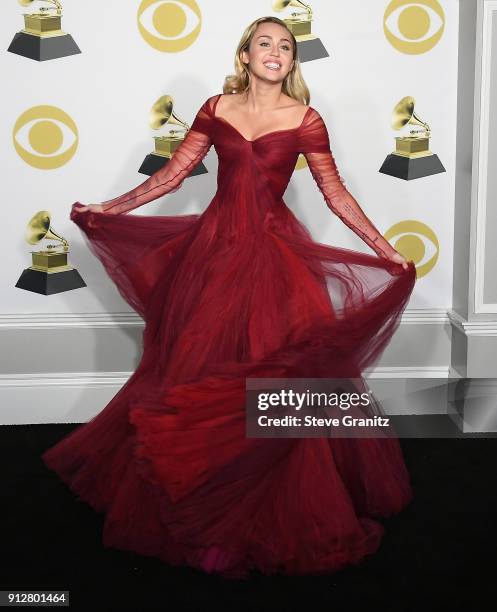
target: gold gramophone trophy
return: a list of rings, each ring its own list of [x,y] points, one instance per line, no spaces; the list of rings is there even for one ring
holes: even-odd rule
[[[81,53],[71,35],[61,30],[62,6],[59,0],[38,0],[50,4],[39,8],[38,12],[28,14],[24,14],[25,28],[16,34],[8,49],[9,52],[39,61],[45,61]],[[22,6],[29,7],[37,0],[17,0]]]
[[[172,157],[175,151],[182,142],[187,131],[190,129],[187,123],[178,117],[173,110],[174,102],[172,96],[164,95],[157,100],[150,111],[149,120],[149,124],[152,129],[158,130],[166,124],[171,125],[178,125],[184,127],[186,131],[171,130],[165,135],[158,136],[154,137],[155,143],[155,149],[153,153],[148,154],[139,169],[140,173],[150,176],[165,165]],[[192,170],[189,176],[199,175],[208,172],[202,161]]]
[[[278,12],[284,10],[287,6],[304,9],[305,12],[295,12],[291,14],[291,17],[283,19],[286,24],[297,40],[297,49],[299,61],[304,62],[330,56],[320,39],[312,33],[312,29],[311,25],[312,19],[312,10],[310,6],[300,0],[273,0],[272,9]]]
[[[67,263],[68,244],[67,240],[57,234],[50,226],[51,213],[45,209],[36,213],[28,223],[25,235],[26,241],[30,244],[36,244],[43,239],[55,240],[61,243],[56,245],[47,245],[46,249],[32,252],[32,265],[24,270],[15,286],[22,289],[45,295],[55,294],[86,286],[78,271]]]
[[[421,120],[414,111],[415,101],[413,97],[407,95],[395,106],[392,116],[392,128],[398,131],[407,125],[418,125],[424,129],[418,130],[411,130],[409,136],[396,137],[396,150],[387,156],[379,172],[406,180],[411,180],[439,173],[446,171],[437,155],[428,150],[431,131],[427,123]]]

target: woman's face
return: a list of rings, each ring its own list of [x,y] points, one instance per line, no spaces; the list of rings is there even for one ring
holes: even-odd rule
[[[266,22],[258,25],[250,43],[248,51],[242,51],[242,60],[245,64],[249,64],[249,69],[252,75],[269,82],[282,82],[293,67],[293,43],[287,29],[280,25],[272,22]]]

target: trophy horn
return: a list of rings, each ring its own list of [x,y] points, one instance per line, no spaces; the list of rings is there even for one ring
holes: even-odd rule
[[[62,11],[62,6],[59,0],[41,0],[44,2],[54,5],[52,9],[52,10],[56,9],[59,15],[60,15]],[[32,5],[35,0],[18,0],[18,1],[20,5],[28,7],[28,6]],[[45,12],[49,10],[50,10],[49,6],[48,8],[40,9],[40,11]]]
[[[149,120],[149,124],[152,129],[160,129],[165,123],[183,126],[188,130],[189,128],[188,124],[183,120],[177,116],[173,110],[174,102],[172,96],[164,95],[159,98],[154,104],[150,112]]]
[[[394,130],[399,130],[406,125],[418,125],[424,128],[429,134],[430,129],[427,123],[421,120],[414,111],[415,103],[414,97],[406,96],[400,100],[400,102],[396,105],[392,114],[392,126]]]
[[[44,238],[62,242],[64,248],[68,248],[68,241],[56,233],[50,226],[50,222],[51,216],[50,212],[46,210],[43,210],[36,213],[28,222],[25,234],[25,240],[30,244],[36,244]]]
[[[291,6],[291,7],[304,9],[308,14],[309,19],[312,15],[312,11],[311,7],[300,0],[274,0],[272,6],[273,10],[278,11],[278,12],[284,10],[287,6]],[[292,17],[298,15],[298,13],[292,13]]]

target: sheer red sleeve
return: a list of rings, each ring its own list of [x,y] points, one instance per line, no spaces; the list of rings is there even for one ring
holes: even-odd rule
[[[389,259],[398,252],[383,238],[379,231],[369,219],[356,200],[346,188],[343,180],[339,173],[332,153],[330,149],[329,135],[325,124],[318,112],[312,109],[309,113],[306,121],[302,127],[299,142],[299,151],[305,155],[310,171],[320,190],[329,208],[351,229],[380,256]]]
[[[211,98],[209,98],[199,110],[189,130],[167,164],[136,188],[120,196],[102,203],[103,213],[116,214],[125,214],[131,210],[151,201],[163,195],[177,191],[181,186],[184,180],[198,163],[203,159],[209,150],[212,143],[210,135],[210,107]]]

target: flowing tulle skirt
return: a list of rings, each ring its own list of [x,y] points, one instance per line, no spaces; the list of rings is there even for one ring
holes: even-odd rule
[[[380,520],[398,512],[408,504],[413,494],[397,438],[247,438],[245,428],[245,378],[331,378],[357,375],[377,361],[395,331],[417,277],[412,262],[408,269],[368,254],[314,242],[304,226],[290,212],[267,223],[257,234],[222,232],[211,205],[202,215],[168,216],[113,215],[83,211],[75,203],[70,215],[124,298],[144,319],[143,354],[137,370],[101,412],[44,453],[42,458],[79,497],[105,516],[103,545],[155,557],[173,565],[185,565],[231,577],[246,577],[253,568],[265,573],[304,574],[330,572],[359,561],[379,548],[384,529]]]

